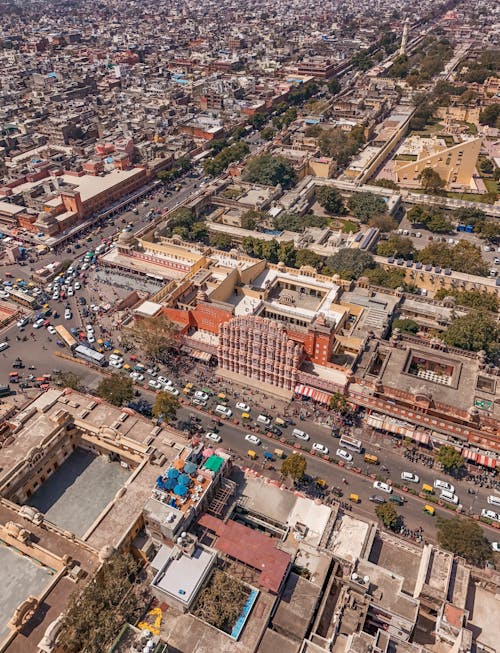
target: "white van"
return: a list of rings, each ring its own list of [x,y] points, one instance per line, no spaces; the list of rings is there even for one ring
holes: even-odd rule
[[[232,412],[228,407],[218,404],[220,405],[217,405],[214,412],[227,418],[229,418],[232,416]]]
[[[299,439],[306,440],[306,441],[310,439],[309,435],[303,431],[299,429],[293,429],[292,434],[292,436]]]
[[[436,479],[433,485],[435,489],[438,489],[442,491],[446,491],[450,493],[450,494],[454,494],[455,490],[455,489],[453,485],[445,481],[439,480],[441,479]]]
[[[259,414],[256,421],[260,424],[262,424],[265,426],[269,426],[271,422],[270,418],[267,416],[263,414]]]
[[[444,490],[443,490],[440,495],[440,500],[457,505],[459,502],[458,496],[455,494],[451,492]]]
[[[1,343],[0,344],[0,352],[3,351],[9,347],[9,344],[7,342],[3,342]]]
[[[495,495],[489,495],[487,498],[487,500],[488,504],[500,507],[500,497]]]

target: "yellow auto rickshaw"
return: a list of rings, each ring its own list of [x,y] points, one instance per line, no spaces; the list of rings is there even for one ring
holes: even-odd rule
[[[250,419],[250,414],[246,412],[243,412],[241,416],[241,417],[243,420],[247,420]]]
[[[434,494],[434,490],[432,486],[427,484],[423,484],[422,487],[422,491],[427,494],[433,495]]]
[[[278,426],[282,427],[286,427],[287,425],[286,421],[282,418],[280,417],[276,417],[275,420],[275,424]]]
[[[356,493],[351,493],[349,496],[349,500],[352,502],[357,504],[360,503],[360,499],[359,495],[355,494]]]
[[[193,384],[191,383],[187,383],[183,389],[183,391],[182,389],[183,394],[188,395],[191,391],[193,387]]]
[[[435,514],[435,509],[434,507],[427,504],[426,504],[423,509],[423,511],[431,516],[434,516]]]
[[[324,479],[320,478],[316,478],[315,482],[319,487],[324,488],[326,487],[326,482]]]
[[[379,462],[379,460],[377,456],[373,454],[365,453],[364,457],[364,461],[367,463],[374,464],[378,464]]]
[[[274,456],[275,454],[276,458],[280,459],[284,458],[284,454],[283,450],[279,449],[275,449],[274,452]]]
[[[256,452],[252,450],[248,450],[247,454],[250,459],[254,460],[258,457],[257,456]]]

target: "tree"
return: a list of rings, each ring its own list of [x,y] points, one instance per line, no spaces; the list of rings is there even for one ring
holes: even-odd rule
[[[243,179],[252,183],[274,186],[279,184],[285,189],[291,188],[296,182],[296,174],[291,162],[283,157],[276,157],[269,154],[264,154],[251,160],[247,165],[243,173]]]
[[[163,353],[174,345],[178,329],[176,325],[163,315],[153,317],[149,317],[135,320],[134,326],[130,328],[126,337],[127,341],[131,341],[135,347],[142,350],[147,357],[153,360],[161,360]]]
[[[188,236],[189,240],[197,242],[206,242],[208,238],[208,232],[206,223],[202,221],[198,221],[193,223],[189,232]]]
[[[267,141],[271,140],[274,136],[276,132],[272,127],[269,126],[262,129],[260,134],[262,139],[266,141]]]
[[[393,329],[398,329],[401,331],[408,333],[415,334],[419,331],[419,327],[418,323],[413,320],[409,319],[397,319],[393,321],[392,326]]]
[[[334,392],[330,398],[329,404],[329,408],[335,412],[343,415],[349,413],[350,409],[349,404],[345,395],[339,392]]]
[[[395,508],[392,503],[386,502],[386,503],[377,505],[375,509],[375,513],[378,518],[383,524],[388,529],[395,530],[397,526],[399,521],[399,517]]]
[[[420,181],[423,189],[430,192],[436,192],[442,189],[445,185],[445,181],[440,177],[439,173],[430,167],[425,167],[422,171],[419,176]]]
[[[496,294],[488,292],[482,292],[474,290],[466,290],[462,291],[452,288],[440,288],[435,295],[435,299],[440,300],[450,296],[454,297],[458,305],[461,306],[477,309],[481,309],[497,313],[500,308],[500,301]]]
[[[76,391],[81,390],[81,381],[80,377],[76,374],[72,372],[68,371],[60,371],[54,374],[54,381],[56,385],[67,388],[70,388]]]
[[[329,186],[321,186],[316,189],[316,198],[319,203],[328,213],[333,214],[341,215],[345,213],[345,209],[342,197],[337,189]]]
[[[395,289],[404,286],[405,282],[405,271],[399,268],[392,267],[387,270],[382,267],[377,265],[373,269],[363,270],[363,276],[367,276],[371,284],[385,287],[386,288]]]
[[[479,167],[481,172],[488,175],[493,173],[494,169],[494,165],[490,158],[485,158],[481,160],[480,159]]]
[[[464,466],[464,461],[462,457],[458,451],[452,446],[445,445],[441,446],[436,455],[436,459],[443,467],[444,471],[450,473],[456,471]]]
[[[159,392],[156,396],[152,411],[153,415],[157,418],[162,417],[167,421],[172,421],[175,419],[179,405],[177,398],[167,392]]]
[[[216,569],[207,585],[200,592],[192,611],[194,615],[226,633],[230,633],[242,612],[249,595],[248,587],[236,578],[227,574],[221,570]]]
[[[295,265],[298,269],[303,266],[309,266],[314,268],[318,271],[322,267],[324,262],[324,258],[316,253],[310,250],[306,249],[301,249],[296,251],[295,258]]]
[[[476,246],[465,240],[460,240],[459,243],[453,246],[443,243],[433,242],[429,244],[421,250],[415,252],[414,256],[415,260],[427,264],[436,265],[446,268],[450,268],[455,271],[485,276],[488,272],[488,267],[483,259],[481,250]]]
[[[480,123],[487,125],[491,127],[500,127],[500,103],[494,103],[486,107],[480,114]]]
[[[326,259],[326,265],[337,273],[344,279],[357,279],[367,269],[372,268],[376,265],[370,254],[359,249],[344,248],[339,250],[336,254]]]
[[[101,397],[110,403],[117,406],[121,406],[131,400],[133,396],[133,384],[131,379],[114,373],[112,376],[103,378],[96,389],[96,393]]]
[[[466,315],[453,319],[446,332],[440,336],[448,345],[475,352],[483,350],[490,355],[497,353],[500,347],[500,329],[497,321],[484,311],[474,311]]]
[[[322,155],[330,157],[334,159],[340,167],[346,167],[351,158],[359,149],[364,142],[364,131],[362,127],[359,129],[355,128],[348,134],[339,128],[321,130],[318,135],[318,144]]]
[[[293,453],[284,459],[281,465],[281,475],[285,478],[289,476],[295,481],[301,480],[306,472],[307,464],[306,458],[301,453]]]
[[[490,542],[486,538],[479,524],[469,519],[464,519],[457,517],[446,519],[438,517],[437,521],[438,537],[438,541],[439,545],[455,554],[465,558],[470,563],[476,565],[482,565],[492,557]]]
[[[339,78],[334,77],[333,79],[329,81],[328,85],[328,89],[330,93],[330,94],[335,95],[339,93],[341,89],[341,85],[338,79]]]
[[[390,256],[408,258],[414,254],[415,250],[412,240],[410,238],[393,235],[386,241],[379,242],[377,249],[377,254],[380,256]]]
[[[387,214],[387,206],[384,200],[381,196],[375,195],[369,192],[361,192],[359,193],[353,193],[349,199],[348,204],[351,213],[362,222],[366,222],[376,216]]]
[[[433,211],[425,222],[425,225],[428,230],[434,233],[448,233],[452,230],[452,226],[450,222],[446,219],[442,213],[435,211]]]
[[[243,141],[238,141],[233,144],[224,148],[214,157],[205,161],[203,165],[205,173],[209,175],[214,176],[221,174],[231,162],[242,160],[250,151],[248,144]]]
[[[232,246],[232,237],[225,233],[211,232],[209,236],[209,241],[210,245],[216,248],[221,250],[228,251]]]
[[[124,623],[135,623],[144,610],[144,605],[150,600],[137,589],[135,583],[140,567],[139,562],[128,552],[127,554],[115,554],[110,560],[106,561],[81,592],[79,587],[71,598],[63,618],[58,643],[67,653],[78,653],[82,651],[89,653],[100,653],[107,650]]]
[[[399,186],[398,185],[395,181],[389,179],[383,178],[379,178],[381,179],[372,180],[368,183],[371,185],[394,190],[399,190]]]
[[[381,233],[387,233],[393,231],[397,226],[396,220],[389,215],[379,215],[371,218],[368,223],[370,227],[378,228]]]

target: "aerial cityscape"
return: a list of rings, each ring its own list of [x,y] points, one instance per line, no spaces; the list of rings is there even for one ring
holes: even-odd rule
[[[0,13],[0,653],[500,653],[500,3],[457,0],[297,1],[3,0]]]

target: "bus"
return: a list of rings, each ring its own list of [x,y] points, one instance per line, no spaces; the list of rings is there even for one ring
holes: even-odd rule
[[[357,453],[361,452],[363,447],[362,445],[362,441],[354,438],[347,435],[342,435],[339,442],[340,447]]]
[[[7,290],[10,296],[9,299],[23,306],[34,310],[39,307],[39,303],[36,298],[23,291],[9,287]]]
[[[58,335],[65,344],[72,350],[78,345],[77,341],[65,327],[61,324],[62,325],[55,325],[55,329]]]
[[[106,358],[104,354],[100,353],[93,349],[82,345],[78,345],[74,350],[74,355],[79,358],[97,366],[104,366],[106,362]]]

